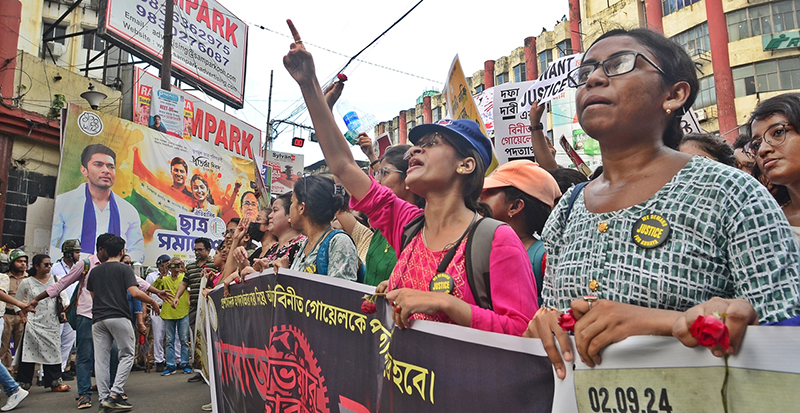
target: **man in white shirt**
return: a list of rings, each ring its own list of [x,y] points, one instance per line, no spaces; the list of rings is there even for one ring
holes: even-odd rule
[[[51,274],[56,276],[56,281],[67,275],[74,264],[80,262],[80,251],[81,247],[79,239],[70,239],[63,242],[61,248],[63,256],[59,261],[55,263],[51,269]],[[66,371],[66,368],[72,348],[75,342],[76,333],[69,323],[61,323],[61,358],[62,380],[67,381],[74,380],[75,375],[75,371]],[[77,285],[72,284],[63,291],[70,300]],[[64,306],[69,305],[65,301]]]
[[[75,189],[57,196],[51,238],[51,255],[55,255],[64,242],[69,239],[79,239],[82,247],[81,252],[88,254],[96,254],[95,241],[100,234],[111,233],[122,237],[128,246],[128,253],[134,261],[144,262],[144,243],[138,211],[129,203],[111,191],[116,179],[116,153],[103,144],[91,144],[84,148],[81,157],[81,172],[88,181]]]

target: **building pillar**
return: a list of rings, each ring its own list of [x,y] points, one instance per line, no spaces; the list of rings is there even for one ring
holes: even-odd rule
[[[495,60],[487,60],[484,64],[484,90],[493,87],[495,82],[494,72]]]
[[[386,122],[380,122],[378,126],[378,134],[380,135],[386,132],[385,127],[386,129]]]
[[[423,123],[428,124],[433,122],[432,119],[432,111],[431,96],[424,96],[423,99]]]
[[[714,73],[715,89],[716,93],[719,125],[720,136],[730,143],[733,143],[738,135],[737,129],[738,125],[735,104],[735,95],[729,56],[727,23],[722,4],[722,0],[706,0],[706,9],[708,24],[712,63],[712,69]],[[732,130],[737,132],[731,134]]]
[[[15,94],[14,79],[16,66],[22,6],[20,0],[0,0],[0,10],[4,10],[0,16],[0,24],[3,28],[0,38],[0,63],[4,67],[0,72],[0,94],[4,98],[12,98]],[[9,173],[10,166],[12,162],[13,138],[5,133],[0,133],[0,244],[3,244],[2,234],[7,200]]]
[[[538,78],[538,62],[536,50],[536,37],[528,37],[524,39],[524,48],[526,71],[526,80],[534,80]]]
[[[583,51],[582,43],[581,28],[580,0],[569,0],[569,20],[570,36],[573,50],[572,53],[577,53]]]
[[[662,11],[662,0],[645,0],[645,5],[646,23],[648,28],[659,33],[663,34]]]
[[[404,145],[402,144],[407,144],[407,129],[406,112],[407,111],[403,110],[399,112],[398,131],[398,136],[399,134],[398,140],[399,144]]]

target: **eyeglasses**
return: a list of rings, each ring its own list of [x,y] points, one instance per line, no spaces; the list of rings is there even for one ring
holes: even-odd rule
[[[780,145],[785,142],[787,130],[786,127],[790,125],[786,123],[780,124],[781,123],[771,126],[762,136],[754,138],[743,148],[743,152],[751,159],[755,159],[763,142],[766,141],[770,146],[775,147]]]
[[[194,251],[195,253],[202,252],[206,250],[205,248],[195,248]]]
[[[52,263],[42,263],[43,266],[47,268],[50,268],[52,265]]]
[[[128,265],[133,266],[133,262],[124,262],[122,263]]]
[[[234,229],[230,229],[226,230],[224,234],[227,235],[233,235],[235,232],[235,227]]]
[[[443,136],[436,131],[431,139],[421,143],[419,143],[411,147],[404,155],[403,160],[409,160],[414,153],[415,149],[426,149],[442,143]],[[376,177],[377,180],[381,180],[379,179]]]
[[[666,77],[666,73],[655,63],[649,58],[643,54],[636,52],[625,52],[610,57],[603,61],[583,64],[569,72],[567,77],[569,86],[575,88],[582,86],[586,84],[591,74],[594,73],[598,66],[602,66],[606,77],[614,77],[629,73],[635,69],[637,58],[641,57],[647,62],[659,71],[662,75]]]
[[[404,174],[404,172],[400,170],[394,168],[386,167],[381,167],[374,175],[375,180],[380,181],[387,175],[387,172],[396,172],[400,174]]]
[[[258,207],[258,203],[256,202],[249,201],[245,201],[243,204],[244,207],[254,207],[252,208]]]

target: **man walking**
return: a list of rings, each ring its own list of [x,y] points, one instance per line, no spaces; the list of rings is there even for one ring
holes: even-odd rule
[[[156,315],[160,312],[156,302],[138,288],[138,282],[131,267],[121,263],[125,241],[120,237],[114,236],[98,248],[98,255],[104,263],[94,268],[87,282],[87,288],[91,293],[93,301],[92,314],[92,330],[95,353],[95,371],[101,407],[110,410],[128,410],[133,407],[122,398],[125,384],[132,368],[134,357],[135,338],[127,295],[128,292],[134,298],[151,305],[152,310]],[[113,386],[110,386],[110,372],[111,346],[116,341],[119,351],[119,364]]]
[[[67,275],[72,267],[80,261],[80,251],[81,247],[79,239],[71,239],[65,241],[62,245],[62,251],[63,257],[51,268],[51,274],[56,277],[56,281]],[[67,323],[60,324],[61,332],[61,360],[62,380],[67,381],[75,380],[75,370],[66,371],[66,369],[71,351],[75,341],[76,334],[74,329]],[[71,298],[77,285],[72,283],[65,291],[67,296]]]
[[[165,359],[164,344],[165,332],[163,319],[159,315],[151,314],[150,318],[153,343],[153,352],[156,372],[160,373],[164,371],[166,366]],[[149,274],[146,279],[150,284],[154,284],[159,277],[168,276],[168,266],[170,259],[169,255],[163,254],[156,259],[157,270]],[[150,295],[161,306],[162,301],[157,295]]]
[[[12,357],[10,349],[10,344],[12,337],[16,348],[21,343],[24,324],[20,315],[16,314],[12,308],[5,308],[3,315],[4,321],[4,328],[2,332],[2,345],[0,345],[0,359],[3,365],[9,368],[13,374],[17,368],[11,366]],[[23,279],[27,278],[28,260],[28,255],[22,249],[14,249],[9,254],[9,258],[10,264],[8,274],[9,278],[8,295],[14,297],[20,284]]]
[[[0,410],[4,412],[12,410],[23,400],[28,396],[28,391],[22,388],[18,385],[4,365],[0,364],[0,384],[8,397],[8,401]],[[7,293],[9,282],[9,277],[5,274],[0,274],[0,314],[4,313],[6,308],[6,303],[16,306],[22,310],[27,311],[31,309],[25,304],[17,300],[12,296]],[[14,262],[24,256],[25,266],[27,266],[27,257],[22,250],[13,250],[10,254],[10,261]]]

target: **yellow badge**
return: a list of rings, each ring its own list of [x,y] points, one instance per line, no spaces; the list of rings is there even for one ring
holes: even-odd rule
[[[589,287],[591,291],[597,291],[599,288],[599,283],[598,281],[593,279],[593,280],[590,281],[589,286]]]
[[[669,224],[662,216],[655,214],[650,214],[644,216],[635,222],[632,229],[632,240],[642,248],[649,249],[658,247],[664,244],[669,237],[671,228]]]
[[[441,292],[447,294],[451,294],[454,288],[454,282],[453,278],[448,274],[443,272],[439,273],[433,277],[430,283],[429,290],[433,292]]]
[[[598,227],[598,230],[602,233],[603,233],[607,232],[608,228],[609,227],[607,222],[601,222]]]

